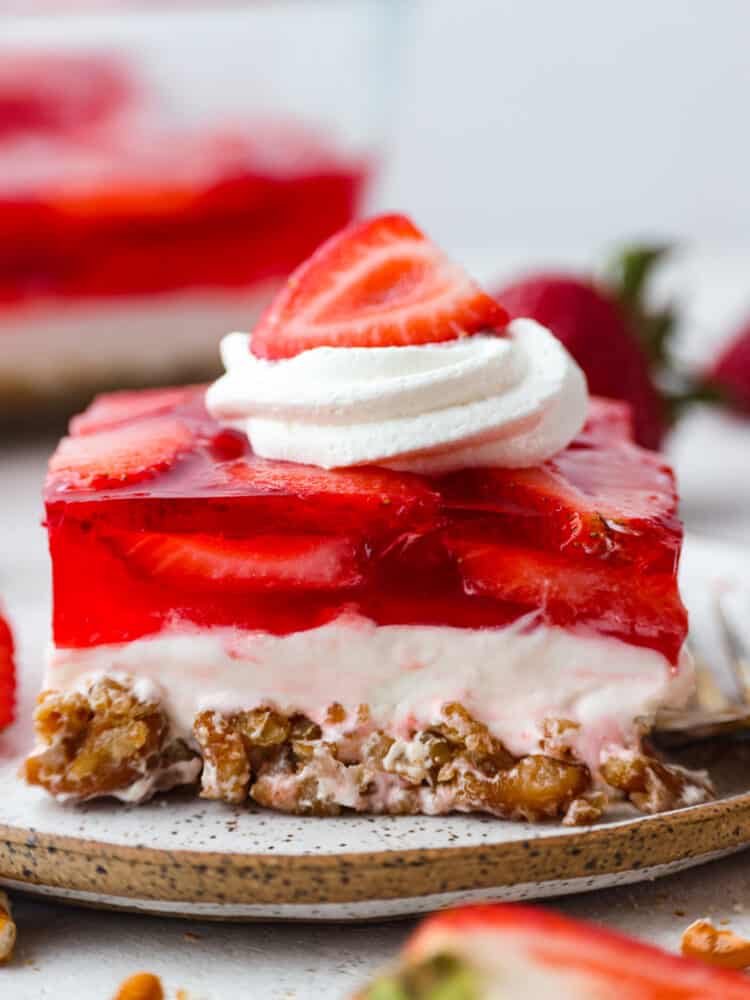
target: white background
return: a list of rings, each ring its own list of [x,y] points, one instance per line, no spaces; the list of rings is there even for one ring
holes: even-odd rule
[[[388,190],[390,200],[407,204],[417,217],[434,221],[437,236],[458,246],[529,248],[535,251],[574,247],[588,248],[628,234],[652,234],[686,238],[706,244],[747,246],[750,241],[750,4],[743,0],[568,0],[565,4],[551,0],[424,0],[417,8],[416,43],[406,51],[398,127],[398,153]]]
[[[594,248],[628,235],[667,236],[724,248],[750,246],[750,4],[745,0],[566,0],[291,0],[255,3],[199,10],[177,18],[169,13],[64,18],[53,16],[0,20],[0,41],[40,39],[62,43],[122,38],[151,58],[157,72],[192,82],[183,106],[219,92],[232,108],[250,107],[258,95],[285,89],[293,100],[324,101],[351,133],[388,119],[393,153],[380,188],[380,204],[407,209],[447,246],[565,254]],[[369,71],[373,56],[379,73],[380,109],[362,100],[362,75]],[[269,46],[266,21],[284,21],[279,47]],[[359,17],[369,26],[368,44]]]

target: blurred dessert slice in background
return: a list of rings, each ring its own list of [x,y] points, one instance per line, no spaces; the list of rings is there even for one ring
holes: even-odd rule
[[[110,57],[98,57],[94,54],[72,55],[62,52],[19,51],[12,54],[4,53],[0,65],[0,139],[5,141],[23,134],[67,132],[99,123],[126,108],[135,97],[134,80],[121,65]]]
[[[186,125],[167,115],[155,93],[125,63],[98,54],[60,55],[25,52],[2,55],[0,63],[0,324],[0,425],[70,411],[100,388],[206,377],[216,373],[216,339],[226,329],[250,327],[282,279],[327,236],[349,221],[355,211],[365,175],[365,160],[342,154],[315,130],[280,117]]]

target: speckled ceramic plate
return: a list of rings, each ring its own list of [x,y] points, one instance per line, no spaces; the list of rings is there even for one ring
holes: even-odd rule
[[[28,789],[17,778],[18,757],[30,740],[28,729],[21,723],[3,738],[7,762],[0,769],[0,881],[24,890],[93,905],[165,914],[234,919],[350,920],[401,916],[467,900],[536,898],[638,881],[695,865],[750,844],[750,784],[740,751],[706,760],[721,792],[716,802],[649,817],[625,812],[591,828],[566,829],[556,824],[530,826],[477,817],[344,817],[333,819],[300,819],[251,808],[233,808],[174,794],[137,808],[105,802],[70,808],[56,804],[39,791]],[[690,538],[683,563],[683,586],[701,642],[716,651],[709,613],[713,586],[748,580],[750,561],[746,552]],[[20,713],[27,718],[36,688],[48,609],[42,590],[45,571],[41,552],[30,560],[24,551],[24,572],[15,578],[9,602],[21,634],[24,677]]]

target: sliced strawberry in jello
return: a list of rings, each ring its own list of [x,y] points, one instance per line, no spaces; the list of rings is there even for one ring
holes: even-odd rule
[[[97,396],[85,412],[73,418],[70,424],[70,432],[72,436],[84,435],[111,429],[119,425],[139,420],[171,411],[181,404],[188,402],[197,395],[197,388],[188,386],[160,389],[147,389],[136,391],[123,391]]]
[[[400,215],[385,215],[351,225],[327,241],[294,272],[255,328],[250,344],[254,355],[271,360],[291,357],[315,347],[389,347],[448,341],[482,331],[502,329],[508,320],[505,310],[420,232],[407,217]]]
[[[574,557],[589,556],[632,562],[669,571],[675,570],[682,532],[676,517],[677,498],[673,475],[660,456],[634,445],[626,436],[627,414],[618,405],[595,399],[592,403],[592,415],[583,431],[570,447],[538,467],[527,469],[478,468],[444,477],[439,487],[448,506],[466,511],[502,514],[505,529],[510,541],[528,540],[534,547],[553,548]]]
[[[127,426],[64,438],[50,462],[50,485],[71,489],[87,489],[131,484],[172,468],[180,454],[188,450],[193,442],[193,434],[183,421],[166,416],[142,421]]]
[[[589,400],[589,407],[585,424],[577,440],[589,443],[598,442],[603,444],[618,441],[635,442],[633,414],[631,407],[625,402],[595,396],[591,396]]]
[[[440,494],[425,480],[413,475],[400,473],[376,467],[365,467],[343,470],[325,470],[312,466],[268,460],[250,456],[227,466],[224,474],[228,482],[242,490],[244,496],[268,497],[285,496],[294,508],[306,506],[305,521],[320,524],[320,530],[331,530],[339,517],[346,524],[359,524],[362,529],[375,533],[386,524],[393,530],[413,529],[419,525],[439,523]]]
[[[559,554],[463,535],[460,528],[447,532],[444,539],[447,548],[455,556],[466,594],[490,597],[526,608],[540,622],[567,627],[585,625],[633,643],[657,646],[671,660],[675,659],[683,642],[687,624],[687,614],[681,602],[671,573],[643,573],[634,584],[632,568],[599,561],[576,561]]]
[[[129,569],[152,582],[171,585],[182,589],[235,592],[284,589],[335,590],[357,586],[362,580],[358,548],[349,538],[308,535],[263,535],[240,538],[224,538],[201,534],[189,535],[141,532],[137,533],[114,533],[104,538],[125,561]]]
[[[11,723],[14,717],[15,703],[15,691],[16,681],[14,659],[14,644],[13,637],[7,622],[0,613],[0,729]]]
[[[201,388],[101,399],[73,428],[52,462],[46,496],[48,529],[55,573],[55,642],[72,647],[124,641],[153,633],[179,619],[202,626],[258,628],[282,634],[315,626],[353,607],[377,623],[499,627],[537,609],[545,621],[589,629],[659,650],[674,664],[686,630],[675,574],[681,536],[672,477],[662,460],[627,440],[627,416],[621,408],[593,400],[588,424],[569,448],[535,470],[472,469],[441,477],[424,477],[373,467],[332,471],[253,456],[245,435],[214,421],[205,410]],[[277,562],[257,546],[259,537],[276,539]],[[307,537],[312,548],[294,548]]]

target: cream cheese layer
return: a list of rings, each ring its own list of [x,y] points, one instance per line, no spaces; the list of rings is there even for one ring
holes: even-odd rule
[[[328,706],[337,701],[355,718],[359,705],[368,705],[374,724],[403,739],[440,721],[444,705],[458,701],[516,756],[538,752],[545,719],[565,719],[581,725],[573,743],[578,756],[596,770],[603,752],[635,743],[639,718],[651,716],[661,706],[681,707],[689,698],[694,684],[691,662],[685,652],[676,671],[660,653],[611,638],[520,621],[506,627],[474,630],[440,626],[380,626],[354,614],[315,629],[283,635],[223,629],[176,628],[122,645],[102,645],[90,648],[50,648],[45,687],[64,691],[84,688],[95,676],[127,674],[162,699],[176,733],[189,739],[195,715],[209,708],[229,713],[266,704],[286,714],[302,713],[321,725],[325,739],[340,736],[340,728],[325,719]]]

